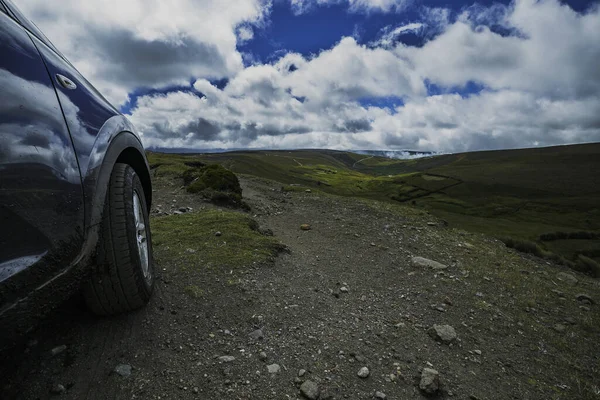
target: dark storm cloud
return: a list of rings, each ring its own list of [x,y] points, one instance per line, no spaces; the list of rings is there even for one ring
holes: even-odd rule
[[[214,71],[222,71],[223,76],[227,74],[226,60],[219,50],[216,45],[198,42],[188,37],[181,38],[177,43],[169,41],[155,40],[149,41],[136,37],[132,32],[123,29],[117,30],[96,30],[90,32],[91,43],[85,45],[97,49],[98,53],[103,55],[104,61],[97,67],[103,76],[110,76],[112,80],[131,87],[148,86],[154,86],[158,83],[170,82],[173,77],[188,77]]]
[[[246,140],[251,141],[256,139],[261,136],[276,136],[294,133],[307,133],[311,131],[310,127],[296,126],[280,127],[272,125],[265,125],[255,122],[242,123],[236,122],[221,124],[201,117],[181,126],[172,127],[166,122],[154,123],[151,129],[144,133],[146,137],[166,140],[171,139],[180,139],[190,143],[197,142],[203,142],[217,140]]]
[[[434,121],[436,120],[432,121],[432,125],[434,128],[441,129],[454,129],[459,127],[459,125],[455,123],[442,121]]]
[[[343,122],[343,124],[335,126],[334,130],[338,132],[349,132],[354,133],[363,132],[367,132],[372,130],[372,126],[370,121],[366,119],[358,119],[356,120],[348,120]]]
[[[391,148],[410,149],[418,149],[418,142],[419,138],[416,135],[408,136],[393,134],[384,135],[383,140],[384,145]]]
[[[216,139],[221,131],[220,127],[201,117],[198,119],[176,128],[169,127],[166,122],[153,124],[153,130],[148,132],[149,137],[154,137],[166,139],[173,138],[186,138],[189,140],[196,140],[207,141]]]
[[[592,130],[596,130],[599,132],[596,139],[600,141],[600,113],[597,114],[586,119],[583,119],[580,123],[581,128],[586,129]]]
[[[299,126],[295,127],[280,127],[269,125],[264,126],[255,122],[243,124],[237,123],[230,123],[223,127],[228,131],[228,139],[235,140],[242,138],[247,138],[251,140],[254,140],[260,136],[275,136],[298,133],[307,133],[312,130],[308,127]]]

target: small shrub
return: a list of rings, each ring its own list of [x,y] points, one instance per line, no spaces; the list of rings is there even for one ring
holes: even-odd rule
[[[525,240],[512,238],[504,238],[503,241],[507,247],[512,248],[518,251],[525,253],[532,254],[541,258],[545,258],[553,254],[544,250],[540,246],[533,242]]]
[[[190,169],[185,170],[182,175],[182,177],[185,186],[188,186],[193,182],[198,179],[199,179],[201,173],[200,170],[194,168],[190,168]]]
[[[546,233],[539,236],[539,239],[543,241],[563,240],[568,238],[568,233],[560,231],[556,232]]]
[[[538,257],[553,261],[559,264],[567,266],[573,269],[584,273],[588,273],[597,278],[600,278],[600,263],[580,253],[575,261],[569,260],[559,255],[543,249],[538,245],[536,243],[520,239],[508,238],[501,239],[505,244],[508,247],[524,253],[532,254]]]
[[[198,168],[205,167],[206,165],[206,164],[200,161],[188,161],[183,163],[185,164],[183,165],[189,166],[187,167]]]
[[[580,254],[577,258],[576,264],[578,270],[589,273],[596,278],[600,278],[600,264],[594,260],[590,258]]]
[[[600,239],[600,234],[593,232],[584,231],[572,232],[565,232],[559,231],[557,232],[546,233],[539,236],[539,239],[543,241],[566,240],[591,240]]]
[[[592,240],[599,239],[600,235],[593,232],[581,231],[579,232],[573,232],[569,234],[569,239],[588,240]]]

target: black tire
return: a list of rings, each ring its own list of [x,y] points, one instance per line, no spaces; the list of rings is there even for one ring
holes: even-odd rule
[[[149,301],[154,285],[154,272],[148,211],[142,185],[134,169],[127,164],[117,163],[112,171],[104,207],[99,236],[96,260],[98,269],[84,288],[83,292],[88,307],[97,315],[113,315],[133,310],[142,307]],[[136,224],[134,205],[134,194],[137,194],[137,203],[142,215],[138,215],[138,221],[143,219],[144,229],[139,230],[140,234],[145,231],[147,247],[147,269],[144,268],[143,252],[138,249],[138,231]]]

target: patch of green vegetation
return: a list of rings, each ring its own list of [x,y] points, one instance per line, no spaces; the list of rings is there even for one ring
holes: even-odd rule
[[[186,294],[195,299],[199,299],[204,297],[204,290],[199,287],[195,285],[190,285],[184,288],[184,290]]]
[[[258,223],[248,216],[239,212],[216,210],[198,212],[152,218],[153,244],[163,259],[168,259],[171,264],[179,264],[183,270],[199,271],[207,268],[228,270],[241,268],[248,265],[264,263],[286,248],[271,236],[264,236],[258,230]],[[215,232],[221,232],[221,236],[216,236]]]
[[[187,164],[200,161],[197,155],[188,155],[170,154],[151,152],[147,152],[147,156],[151,172],[154,178],[174,178],[172,177],[180,178],[183,176],[184,172],[191,168]]]

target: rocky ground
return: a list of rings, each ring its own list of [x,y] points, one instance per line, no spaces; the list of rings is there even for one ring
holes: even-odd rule
[[[27,345],[3,357],[0,398],[45,399],[49,398],[86,399],[406,399],[430,397],[448,399],[600,399],[600,305],[600,285],[593,279],[509,250],[497,240],[456,230],[420,210],[325,195],[316,191],[282,191],[280,184],[243,176],[244,196],[263,230],[269,229],[290,250],[271,262],[246,268],[235,282],[228,277],[233,272],[210,268],[202,277],[203,297],[193,298],[188,295],[185,268],[167,259],[161,245],[155,248],[157,266],[161,274],[152,302],[140,311],[114,318],[99,319],[89,315],[75,297],[32,334]],[[183,191],[177,182],[157,186],[155,215],[194,212],[212,206]]]

